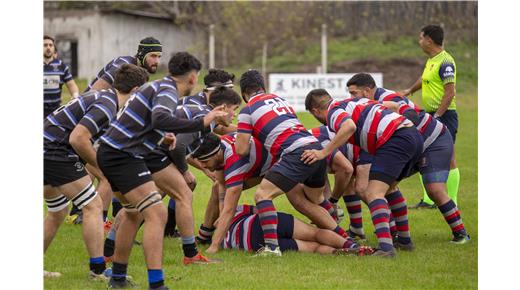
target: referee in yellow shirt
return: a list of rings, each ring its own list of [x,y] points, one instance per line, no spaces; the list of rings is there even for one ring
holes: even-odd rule
[[[422,104],[425,110],[443,123],[449,131],[455,144],[456,135],[458,128],[458,116],[456,110],[456,65],[452,56],[444,50],[443,45],[444,33],[442,27],[435,25],[429,25],[422,28],[419,37],[419,44],[425,54],[429,57],[424,68],[422,76],[409,88],[400,92],[401,95],[406,96],[422,89]],[[451,160],[449,177],[447,182],[448,194],[453,201],[457,204],[457,195],[460,177],[459,171],[457,167],[454,153]],[[435,208],[434,202],[428,197],[425,190],[423,199],[416,205],[410,208]]]

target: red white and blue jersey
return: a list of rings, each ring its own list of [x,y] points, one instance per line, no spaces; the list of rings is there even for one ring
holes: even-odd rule
[[[304,127],[298,119],[292,107],[282,98],[273,94],[260,93],[251,97],[249,101],[240,112],[238,118],[238,132],[243,133],[250,134],[259,140],[276,160],[279,160],[282,155],[313,142],[319,142]]]
[[[259,140],[253,137],[250,139],[251,147],[249,154],[245,156],[241,156],[236,153],[235,147],[236,133],[230,133],[232,134],[225,135],[221,137],[221,141],[224,151],[224,158],[225,162],[224,169],[224,176],[226,188],[242,185],[245,180],[250,178],[263,176],[272,165],[273,165],[274,161],[272,157],[264,147]]]
[[[321,144],[323,148],[335,137],[335,133],[326,126],[322,124],[322,126],[314,128],[309,130],[318,140]],[[359,159],[361,149],[360,147],[349,143],[347,143],[340,146],[337,150],[343,154],[354,166]],[[326,157],[330,164],[334,157],[335,153],[334,151],[330,156]],[[329,158],[331,159],[330,162]]]
[[[446,126],[411,101],[407,98],[401,96],[393,91],[378,87],[373,98],[381,103],[385,101],[391,101],[399,104],[399,114],[403,115],[406,111],[410,110],[414,110],[418,115],[420,123],[417,126],[417,128],[420,132],[423,137],[424,143],[424,151],[446,130]]]
[[[222,243],[222,248],[227,249],[242,249],[248,251],[254,250],[251,244],[251,231],[253,224],[253,222],[257,214],[254,213],[254,206],[245,204],[237,206],[235,214],[232,220],[232,223]]]
[[[359,146],[364,150],[371,154],[375,154],[378,148],[387,142],[401,124],[413,124],[408,119],[392,111],[375,101],[364,98],[350,98],[336,102],[332,102],[328,109],[327,120],[327,125],[333,132],[337,132],[345,121],[352,119],[356,125],[356,130],[353,135],[349,138],[348,143]]]

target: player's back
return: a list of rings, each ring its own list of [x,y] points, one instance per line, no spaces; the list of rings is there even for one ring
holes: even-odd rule
[[[251,242],[249,238],[252,227],[253,222],[256,215],[254,212],[254,206],[245,204],[237,206],[233,219],[225,238],[222,243],[222,248],[233,249],[243,249],[249,251],[253,249]]]
[[[102,79],[109,83],[111,86],[114,82],[115,72],[124,64],[132,64],[137,65],[137,58],[133,56],[121,56],[112,60],[103,67],[98,73],[95,79],[92,80],[87,87],[84,92],[91,91],[92,87],[97,80]]]
[[[262,93],[253,96],[241,111],[238,118],[238,132],[248,133],[259,140],[274,157],[278,159],[284,154],[306,145],[318,141],[304,127],[298,119],[292,107],[282,98],[273,94],[268,94]]]

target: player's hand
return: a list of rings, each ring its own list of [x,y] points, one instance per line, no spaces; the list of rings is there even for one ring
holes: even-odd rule
[[[213,172],[207,169],[204,169],[203,171],[206,176],[209,177],[214,183],[216,180],[216,174]]]
[[[217,253],[219,249],[217,245],[215,245],[212,243],[210,247],[206,249],[205,253],[206,252],[208,254],[213,254]]]
[[[203,118],[204,123],[204,127],[209,127],[210,125],[214,120],[223,118],[227,116],[227,114],[224,110],[224,105],[221,105],[216,107]]]
[[[187,170],[187,171],[183,173],[184,180],[185,180],[187,184],[194,183],[195,181],[195,177],[191,171]]]
[[[404,89],[406,90],[398,91],[397,90],[397,94],[398,94],[404,97],[409,96],[411,92],[409,89]]]
[[[169,150],[174,150],[176,145],[176,138],[175,134],[169,132],[165,134],[163,141],[164,144],[170,145],[169,148]]]
[[[312,149],[314,150],[305,150],[301,156],[301,161],[302,161],[306,164],[312,164],[316,162],[325,158],[326,157],[323,151],[324,150],[316,150]]]

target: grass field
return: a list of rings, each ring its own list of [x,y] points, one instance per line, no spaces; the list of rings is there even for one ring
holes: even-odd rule
[[[451,237],[450,230],[437,210],[409,211],[411,233],[417,249],[412,253],[401,252],[392,260],[368,257],[337,257],[295,253],[287,253],[281,258],[253,259],[250,254],[234,251],[223,251],[213,256],[224,259],[224,264],[185,267],[181,264],[182,254],[180,239],[166,239],[164,246],[164,267],[167,285],[172,289],[264,289],[268,288],[287,289],[315,289],[319,288],[336,289],[370,289],[393,288],[409,289],[422,288],[452,289],[477,288],[477,255],[478,241],[477,196],[478,167],[477,156],[477,93],[466,90],[465,94],[457,96],[460,125],[456,148],[461,177],[459,200],[463,220],[472,238],[471,243],[460,246],[447,243]],[[81,236],[81,227],[64,224],[45,256],[44,263],[45,269],[64,273],[62,278],[45,280],[45,289],[106,289],[106,284],[89,282],[86,277],[88,257]],[[194,170],[199,182],[194,194],[194,208],[197,226],[201,223],[210,189],[210,184],[204,175]],[[134,247],[128,271],[142,288],[147,288],[147,279],[143,253],[141,247]],[[402,182],[401,188],[410,205],[420,200],[418,177],[414,176]],[[367,207],[363,206],[364,225],[370,245],[377,245]],[[285,198],[276,199],[275,204],[278,210],[290,213],[307,220],[293,210]],[[299,115],[306,127],[310,128],[318,124],[309,114],[304,113]],[[252,203],[253,190],[243,192],[242,202]],[[346,228],[348,221],[343,221],[341,225]]]

